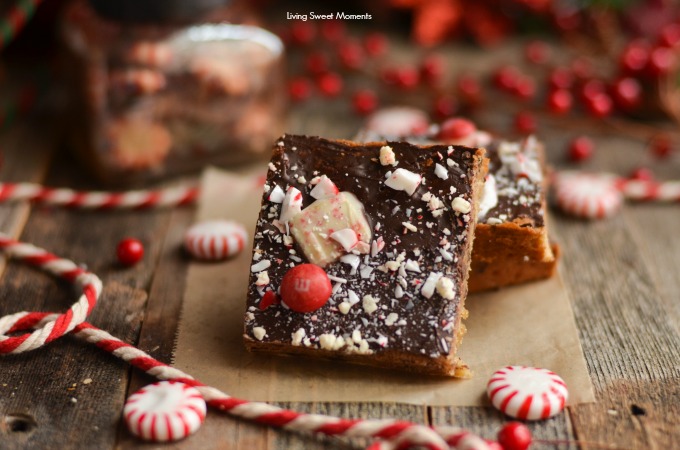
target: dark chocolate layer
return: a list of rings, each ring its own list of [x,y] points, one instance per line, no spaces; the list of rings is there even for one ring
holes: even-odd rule
[[[508,143],[497,140],[492,141],[486,148],[489,160],[489,175],[495,178],[498,202],[496,206],[485,212],[481,212],[478,221],[485,224],[491,218],[496,218],[503,222],[512,221],[519,219],[536,227],[544,227],[544,210],[543,206],[544,196],[543,181],[544,171],[542,157],[538,148],[538,143],[532,138],[522,143]],[[506,158],[502,158],[502,146],[517,146],[517,153],[513,152],[514,156],[510,155]]]
[[[255,236],[253,264],[269,261],[267,286],[256,286],[258,274],[251,272],[247,300],[245,335],[254,342],[277,343],[327,348],[333,337],[320,344],[320,335],[331,335],[346,342],[337,341],[335,350],[351,353],[370,353],[388,349],[436,358],[449,355],[462,312],[461,299],[466,293],[465,281],[468,269],[463,256],[468,250],[472,214],[452,210],[452,200],[457,197],[471,202],[471,178],[476,173],[475,160],[483,151],[458,146],[436,145],[421,147],[402,142],[359,144],[326,140],[322,138],[286,135],[277,142],[268,174]],[[327,274],[347,281],[333,281],[336,287],[328,303],[317,311],[303,314],[291,311],[281,304],[275,304],[261,310],[260,301],[265,290],[278,290],[281,279],[290,268],[307,261],[298,244],[285,245],[283,234],[275,224],[282,206],[269,200],[269,196],[277,186],[285,192],[291,185],[302,191],[303,209],[315,201],[310,195],[313,179],[326,175],[340,190],[354,194],[362,204],[373,232],[372,242],[381,236],[386,246],[375,255],[359,255],[361,263],[354,271],[348,263],[337,261],[325,267]],[[423,176],[423,181],[412,195],[385,186],[386,174],[398,168],[405,169]],[[455,295],[449,301],[436,291],[429,299],[421,294],[422,285],[433,271],[453,281]],[[392,147],[398,166],[382,165],[379,161],[380,148],[384,145]],[[377,300],[378,310],[370,314],[363,308],[361,299],[368,295]],[[339,305],[360,299],[345,315],[338,309]],[[435,174],[436,162],[445,168],[446,180]],[[407,230],[404,221],[415,227],[415,231]],[[433,201],[427,193],[438,197]]]

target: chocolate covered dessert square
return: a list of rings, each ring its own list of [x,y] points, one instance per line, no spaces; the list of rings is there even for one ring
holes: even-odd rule
[[[477,210],[488,165],[483,150],[449,145],[415,145],[404,142],[359,143],[285,134],[274,146],[255,234],[244,331],[245,346],[251,351],[319,357],[429,374],[469,377],[467,366],[455,355],[466,327],[460,322],[467,314],[464,305]]]
[[[546,196],[547,187],[546,170],[542,144],[532,136],[520,142],[494,140],[485,145],[489,159],[489,172],[479,209],[478,223],[475,232],[475,245],[472,257],[472,267],[469,283],[470,293],[547,278],[554,274],[560,249],[549,242],[548,235]]]

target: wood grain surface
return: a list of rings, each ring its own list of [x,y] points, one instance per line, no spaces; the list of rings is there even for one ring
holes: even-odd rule
[[[553,213],[550,234],[563,248],[560,269],[571,298],[583,348],[598,399],[597,403],[568,408],[566,413],[549,420],[529,425],[536,439],[583,441],[582,448],[594,448],[592,442],[618,449],[680,449],[680,210],[677,205],[628,204],[619,216],[592,224]],[[104,353],[67,337],[29,354],[3,358],[0,363],[0,449],[102,449],[125,448],[222,449],[364,449],[366,441],[304,436],[245,423],[212,411],[199,433],[180,443],[164,446],[143,443],[133,438],[121,424],[121,408],[127,395],[151,380]],[[90,321],[166,362],[171,362],[175,333],[180,316],[187,261],[180,249],[183,232],[193,219],[193,208],[146,212],[82,212],[21,205],[0,205],[0,229],[88,266],[104,280],[105,292]],[[638,165],[652,165],[661,179],[680,178],[679,156],[663,164],[652,161],[644,150],[645,138],[619,121],[597,125],[579,118],[559,123],[539,112],[541,136],[546,142],[552,164],[560,168],[571,167],[563,158],[565,144],[576,134],[589,134],[597,143],[597,152],[586,168],[626,173]],[[69,157],[59,152],[49,134],[33,133],[31,128],[18,126],[0,138],[5,157],[1,180],[43,181],[49,184],[85,188],[94,186],[91,180],[82,179]],[[492,439],[506,418],[491,408],[431,408],[400,404],[346,403],[282,403],[293,409],[350,417],[396,417],[426,424],[457,424]],[[5,267],[0,282],[0,315],[24,310],[61,311],[73,302],[74,294],[66,285],[23,265],[12,263]],[[289,130],[333,137],[351,137],[359,123],[344,105],[329,106],[316,100],[291,116]],[[117,241],[130,234],[143,240],[147,253],[141,265],[126,269],[116,266],[114,253]],[[509,114],[517,107],[500,98],[497,107],[474,117],[483,125],[501,133],[509,132]],[[495,51],[480,57],[466,50],[460,52],[472,69],[486,67],[509,51]],[[535,448],[579,448],[576,444],[550,443]]]

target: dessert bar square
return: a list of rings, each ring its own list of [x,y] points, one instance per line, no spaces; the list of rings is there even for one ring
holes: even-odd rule
[[[486,145],[489,161],[489,171],[480,207],[478,222],[475,232],[475,244],[472,257],[472,268],[469,283],[470,293],[547,278],[553,275],[556,267],[559,249],[556,245],[551,246],[548,237],[546,197],[547,186],[543,147],[533,136],[519,142],[510,142],[494,140]]]
[[[490,161],[489,170],[479,211],[469,282],[469,292],[477,292],[551,277],[555,271],[559,254],[559,246],[550,244],[548,236],[546,197],[547,186],[545,157],[542,143],[532,136],[520,142],[511,142],[493,138],[488,132],[475,130],[474,124],[462,119],[457,120],[469,123],[470,134],[454,139],[441,138],[440,125],[425,127],[426,132],[415,135],[395,135],[395,130],[407,130],[413,128],[397,123],[408,115],[413,122],[414,111],[396,108],[383,110],[368,120],[365,128],[358,133],[357,141],[370,141],[390,139],[406,141],[419,144],[442,143],[485,148]],[[418,123],[426,120],[416,115]]]
[[[466,327],[460,322],[467,313],[464,306],[474,229],[488,163],[483,150],[452,145],[415,145],[404,142],[359,143],[285,134],[274,146],[256,229],[244,327],[245,346],[251,351],[319,357],[422,373],[463,377],[470,376],[466,365],[455,355]],[[328,302],[312,305],[299,303],[299,295],[319,299],[316,281],[297,276],[309,262],[321,268],[330,281]]]

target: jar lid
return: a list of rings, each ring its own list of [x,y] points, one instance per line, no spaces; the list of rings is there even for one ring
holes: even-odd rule
[[[214,9],[229,4],[233,0],[114,0],[88,0],[95,11],[103,17],[120,22],[131,22],[136,23],[186,21],[197,19]]]

